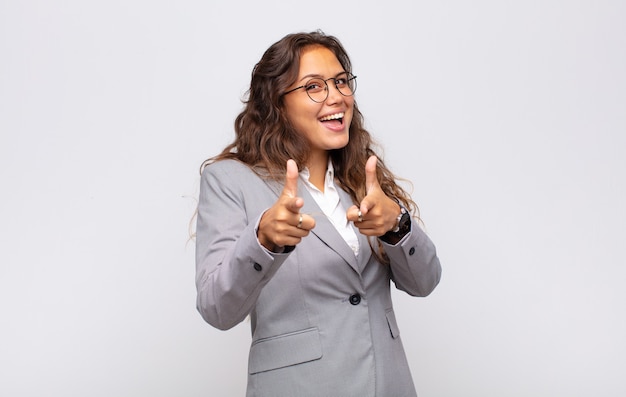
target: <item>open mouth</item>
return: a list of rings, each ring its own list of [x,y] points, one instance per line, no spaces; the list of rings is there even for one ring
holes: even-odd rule
[[[344,112],[340,112],[335,114],[325,116],[319,119],[321,122],[329,126],[332,126],[339,127],[343,124]]]

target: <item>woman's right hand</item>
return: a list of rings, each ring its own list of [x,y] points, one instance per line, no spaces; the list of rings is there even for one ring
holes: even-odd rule
[[[306,214],[299,213],[301,209],[305,203],[301,197],[297,197],[298,177],[299,177],[297,165],[294,160],[290,159],[286,165],[286,172],[284,188],[280,196],[273,206],[266,211],[262,216],[258,227],[257,236],[260,243],[266,248],[271,251],[276,252],[287,246],[294,246],[298,244],[302,238],[307,236],[310,230],[315,227],[315,222],[314,218]]]

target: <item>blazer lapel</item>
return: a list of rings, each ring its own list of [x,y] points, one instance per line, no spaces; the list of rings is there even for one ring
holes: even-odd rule
[[[354,253],[336,229],[332,223],[323,212],[309,192],[303,182],[299,179],[298,195],[304,199],[304,205],[301,211],[314,217],[316,224],[311,233],[318,237],[322,241],[330,248],[343,258],[357,273],[360,273],[357,259]],[[338,189],[340,193],[340,205],[344,205],[344,201],[341,196],[342,190]],[[361,245],[361,238],[359,242]],[[357,230],[357,236],[359,235]]]
[[[359,253],[358,258],[359,268],[362,270],[368,262],[372,253],[367,236],[363,235],[353,223],[350,223],[358,239],[359,243]],[[347,212],[348,208],[354,205],[351,197],[341,188],[337,187],[340,199],[341,204]]]

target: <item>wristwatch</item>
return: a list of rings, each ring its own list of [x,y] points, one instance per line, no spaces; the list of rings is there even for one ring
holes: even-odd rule
[[[404,207],[400,206],[401,212],[397,218],[395,227],[380,237],[385,241],[398,241],[404,237],[411,229],[411,217],[408,211]]]

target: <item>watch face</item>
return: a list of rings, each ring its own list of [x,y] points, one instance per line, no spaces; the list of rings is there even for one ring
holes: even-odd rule
[[[404,212],[400,220],[399,225],[399,233],[407,233],[410,229],[411,222],[410,221],[410,216],[408,212]]]
[[[389,239],[390,237],[394,242],[391,243],[394,244],[410,232],[411,228],[411,215],[405,209],[401,207],[401,213],[398,220],[397,226],[393,229],[389,231],[384,235],[380,237],[385,241],[390,242],[387,240],[385,238]]]

